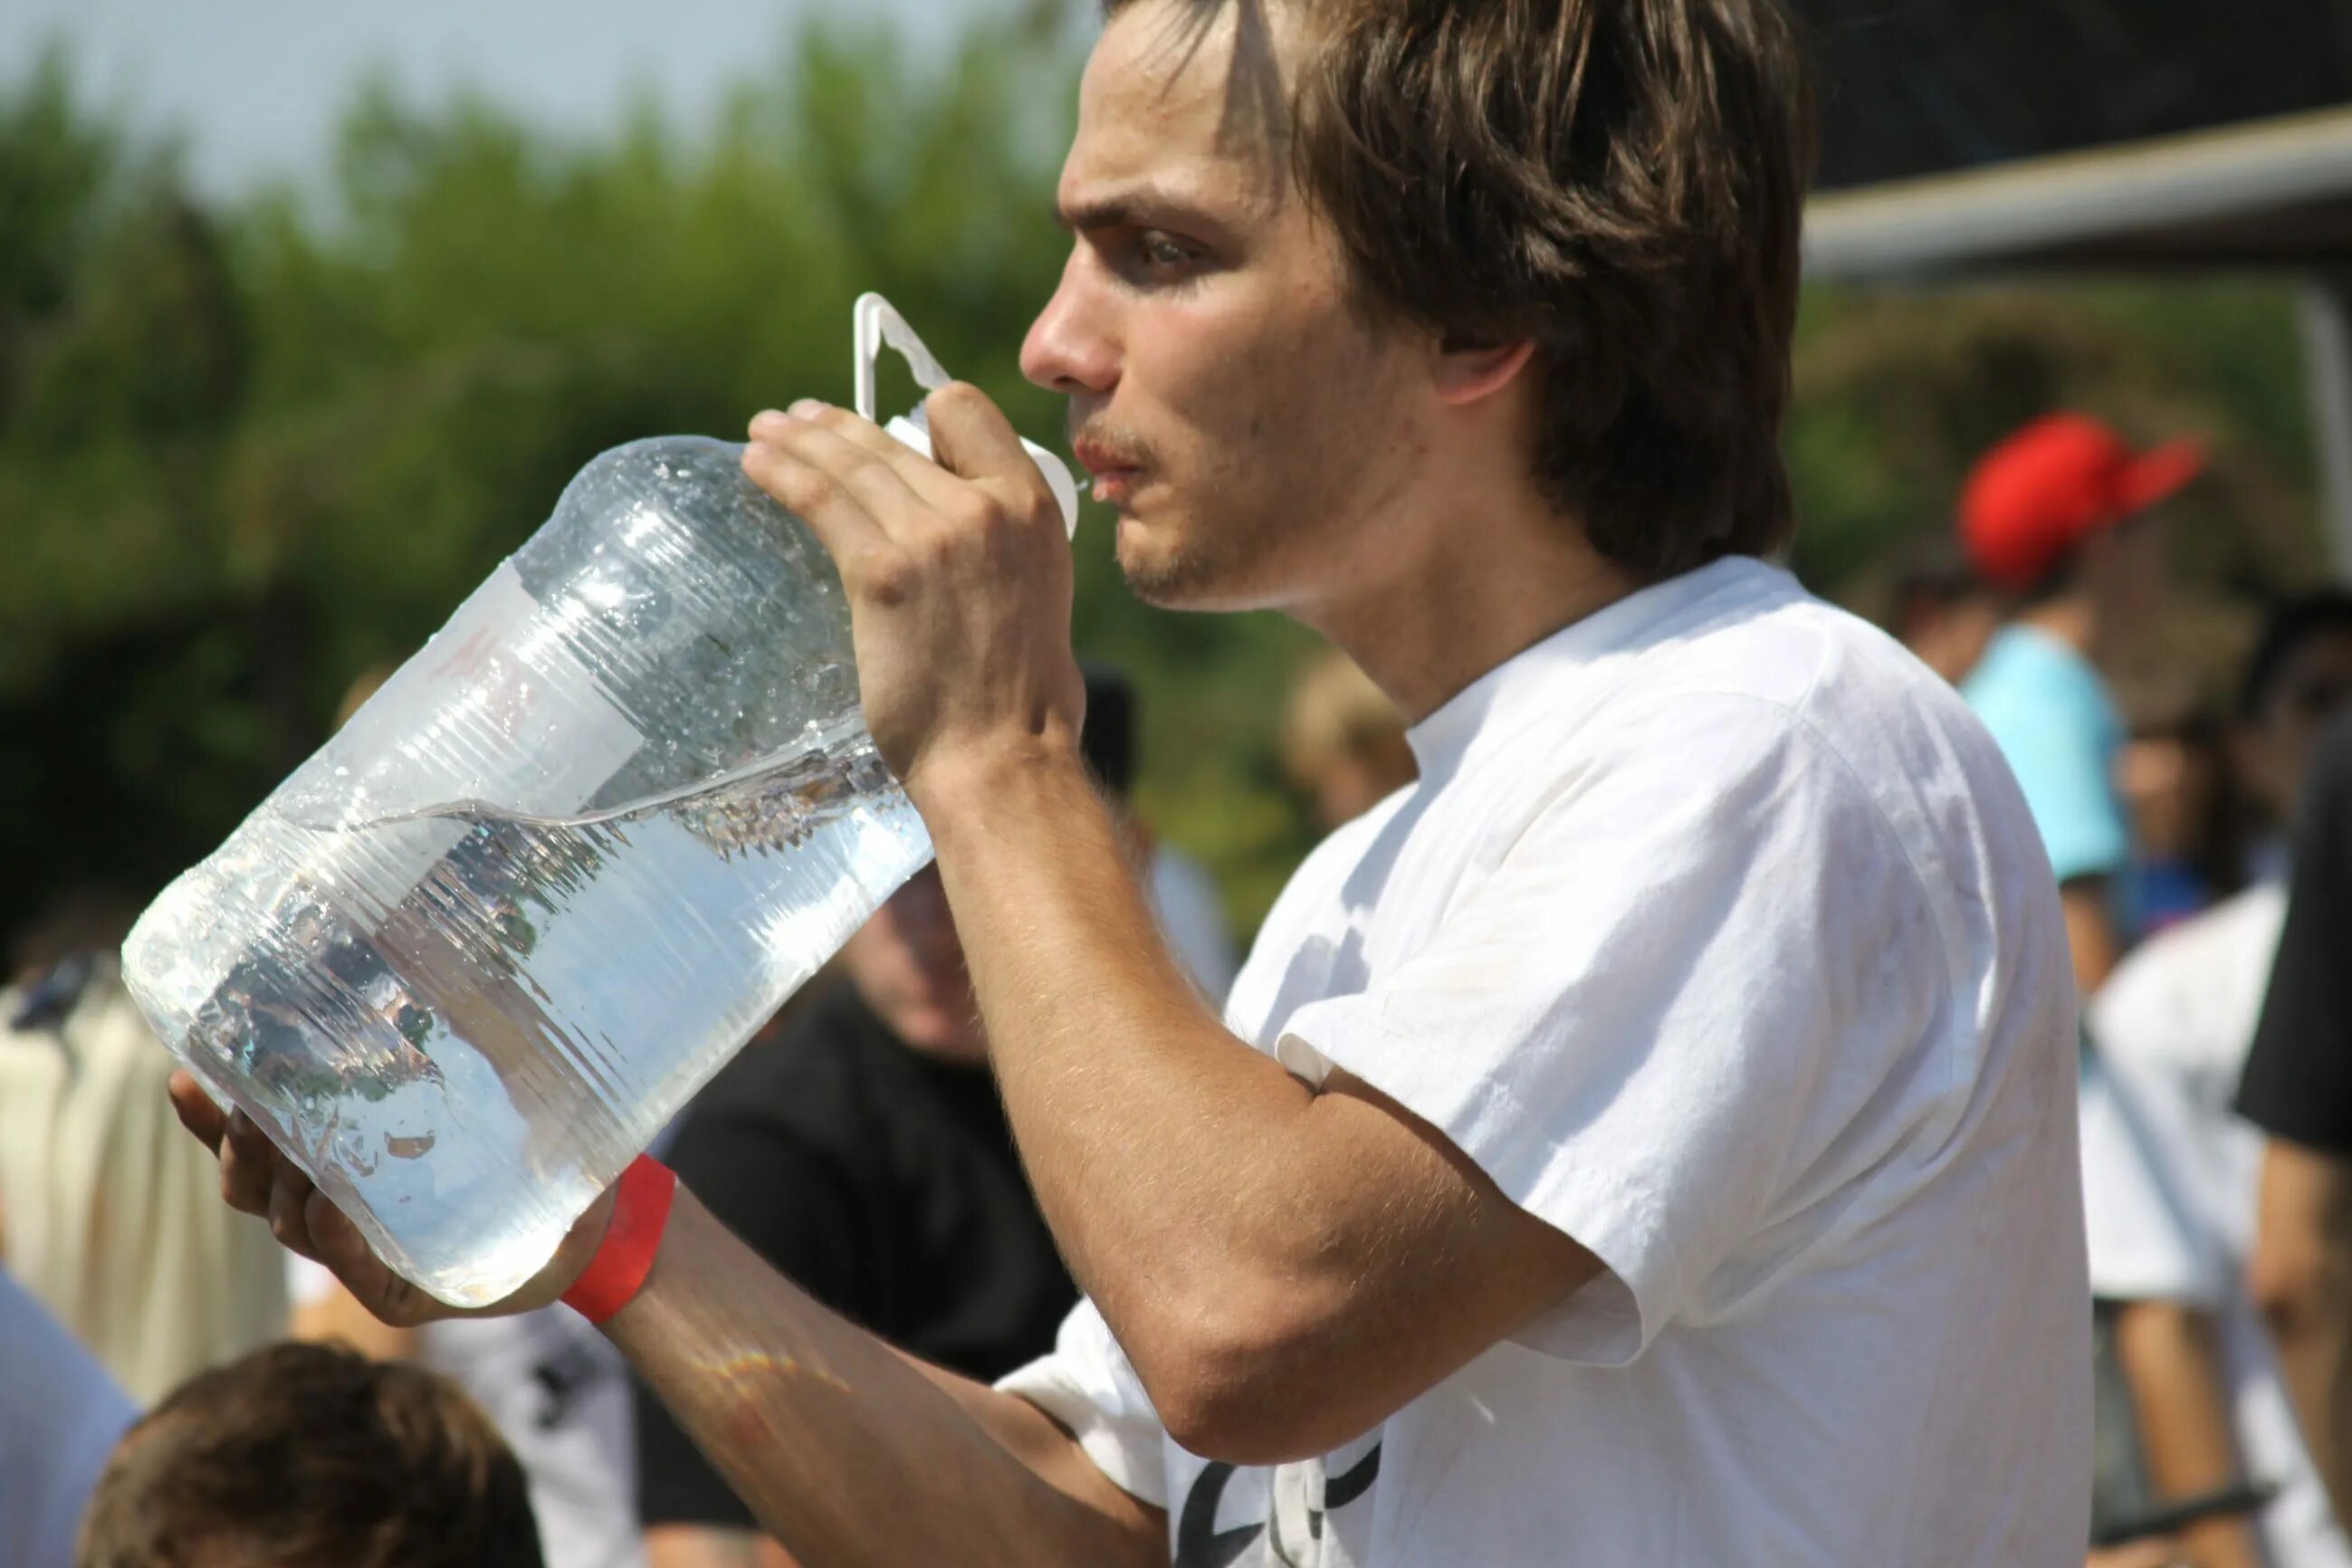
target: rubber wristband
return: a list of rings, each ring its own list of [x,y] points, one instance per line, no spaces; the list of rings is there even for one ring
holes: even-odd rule
[[[649,1155],[640,1155],[623,1173],[607,1230],[589,1265],[561,1299],[593,1324],[603,1324],[625,1308],[638,1293],[651,1271],[671,1213],[677,1184],[675,1173]]]

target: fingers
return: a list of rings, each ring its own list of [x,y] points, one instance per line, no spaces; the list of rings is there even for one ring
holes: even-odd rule
[[[192,1074],[183,1069],[173,1072],[167,1081],[167,1097],[184,1127],[215,1154],[219,1153],[227,1125],[227,1114],[206,1093]]]
[[[240,1110],[228,1114],[225,1135],[218,1148],[223,1199],[238,1211],[265,1217],[269,1216],[276,1169],[280,1162],[277,1152],[258,1128]]]
[[[289,1250],[315,1261],[319,1260],[309,1224],[308,1210],[311,1200],[319,1195],[309,1177],[289,1161],[279,1161],[268,1198],[268,1216],[273,1237]]]
[[[1042,488],[1043,479],[1008,418],[988,396],[968,384],[955,383],[932,394],[926,403],[935,452],[940,464],[951,472],[973,479],[999,479],[1018,482],[1025,489]]]
[[[837,437],[860,452],[883,461],[914,494],[935,506],[950,501],[957,491],[957,477],[889,432],[852,411],[810,400],[801,400],[785,415],[769,411],[753,419],[752,431],[755,438],[767,438],[763,432],[787,442],[814,430]],[[807,454],[814,458],[820,449],[837,450],[819,444]]]
[[[837,563],[845,563],[860,550],[886,542],[907,513],[922,500],[890,456],[876,451],[808,419],[773,413],[761,415],[751,426],[753,439],[743,454],[745,474],[808,524]],[[900,455],[920,461],[914,453],[898,446]]]

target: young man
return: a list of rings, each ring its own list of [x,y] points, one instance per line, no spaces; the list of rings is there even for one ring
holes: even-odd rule
[[[1116,6],[1088,68],[1059,205],[1076,243],[1024,353],[1030,376],[1062,391],[1129,583],[1160,605],[1293,613],[1360,660],[1412,721],[1419,782],[1318,850],[1269,919],[1221,1024],[1161,945],[1078,758],[1069,552],[1048,492],[1001,416],[968,387],[932,399],[935,465],[836,410],[758,418],[747,469],[816,527],[845,574],[867,721],[931,826],[1024,1165],[1087,1300],[1048,1357],[992,1390],[924,1368],[814,1307],[679,1195],[664,1230],[658,1172],[594,1208],[520,1304],[608,1289],[609,1331],[772,1531],[811,1563],[1267,1564],[2042,1564],[2080,1558],[2086,1511],[2088,1339],[2073,1126],[2073,1006],[2057,903],[2015,784],[1957,698],[1891,643],[1758,562],[1791,524],[1775,435],[1787,392],[1806,134],[1805,80],[1786,16],[1767,0],[1374,5],[1136,0]],[[224,1150],[224,1187],[396,1318],[438,1310],[384,1269],[291,1166],[184,1088],[184,1114]]]
[[[2234,1445],[2217,1445],[2218,1468],[2176,1478],[2179,1490],[2194,1493],[2229,1483],[2242,1470],[2280,1489],[2257,1521],[2262,1559],[2276,1568],[2352,1568],[2352,1553],[2302,1439],[2276,1363],[2242,1280],[2255,1231],[2262,1135],[2233,1114],[2231,1104],[2255,1027],[2287,908],[2284,866],[2275,864],[2247,890],[2147,942],[2118,967],[2093,1003],[2089,1017],[2104,1067],[2139,1116],[2146,1142],[2194,1233],[2210,1239],[2209,1253],[2173,1283],[2173,1295],[2213,1314]],[[2282,829],[2292,827],[2315,742],[2329,715],[2352,702],[2352,596],[2331,592],[2280,606],[2258,640],[2242,684],[2234,753],[2248,791]],[[2095,1200],[2103,1173],[2085,1167]]]

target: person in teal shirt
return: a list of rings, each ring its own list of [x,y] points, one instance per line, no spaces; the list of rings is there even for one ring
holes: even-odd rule
[[[2147,514],[2200,471],[2203,454],[2187,442],[2137,454],[2105,426],[2078,414],[2055,414],[2025,426],[1980,459],[1962,495],[1959,536],[1973,567],[2014,606],[1961,688],[2015,773],[2057,879],[2077,984],[2085,1002],[2104,984],[2129,941],[2116,915],[2134,847],[2116,769],[2127,732],[2098,666],[2122,630],[2155,616],[2163,592],[2163,544]],[[2092,1292],[2105,1300],[2103,1363],[2118,1377],[2123,1418],[2101,1430],[2100,1491],[2105,1508],[2136,1497],[2142,1507],[2219,1489],[2240,1479],[2232,1419],[2207,1315],[2177,1277],[2158,1292],[2152,1275],[2133,1268],[2154,1238],[2186,1258],[2199,1251],[2200,1235],[2185,1215],[2160,1219],[2139,1207],[2136,1225],[2119,1225],[2118,1195],[2139,1184],[2163,1190],[2163,1153],[2127,1132],[2094,1048],[2085,1047],[2082,1133]],[[2251,1565],[2261,1557],[2243,1519],[2207,1521],[2181,1542],[2201,1563]]]
[[[1997,741],[2022,789],[2061,888],[2078,986],[2086,998],[2102,984],[2127,942],[2116,917],[2117,880],[2129,868],[2131,834],[2115,769],[2127,732],[2096,664],[2123,627],[2153,615],[2161,597],[2164,568],[2161,538],[2147,521],[2150,510],[2200,471],[2203,452],[2192,443],[2175,442],[2137,454],[2106,426],[2080,414],[2046,415],[2011,435],[1981,458],[1965,488],[1960,507],[1960,541],[1974,570],[2016,605],[1961,690]]]
[[[2083,652],[2064,639],[2021,617],[1999,631],[1963,686],[1964,695],[1994,736],[2019,781],[2061,887],[2090,879],[2109,879],[2124,872],[2130,852],[2130,830],[2114,769],[2126,738],[2125,726],[2104,680]]]

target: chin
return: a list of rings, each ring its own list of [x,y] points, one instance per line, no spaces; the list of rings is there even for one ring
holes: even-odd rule
[[[1224,611],[1265,607],[1265,599],[1244,591],[1236,563],[1223,560],[1164,529],[1155,529],[1129,514],[1121,517],[1118,531],[1117,558],[1127,584],[1139,599],[1156,607],[1174,610]]]

